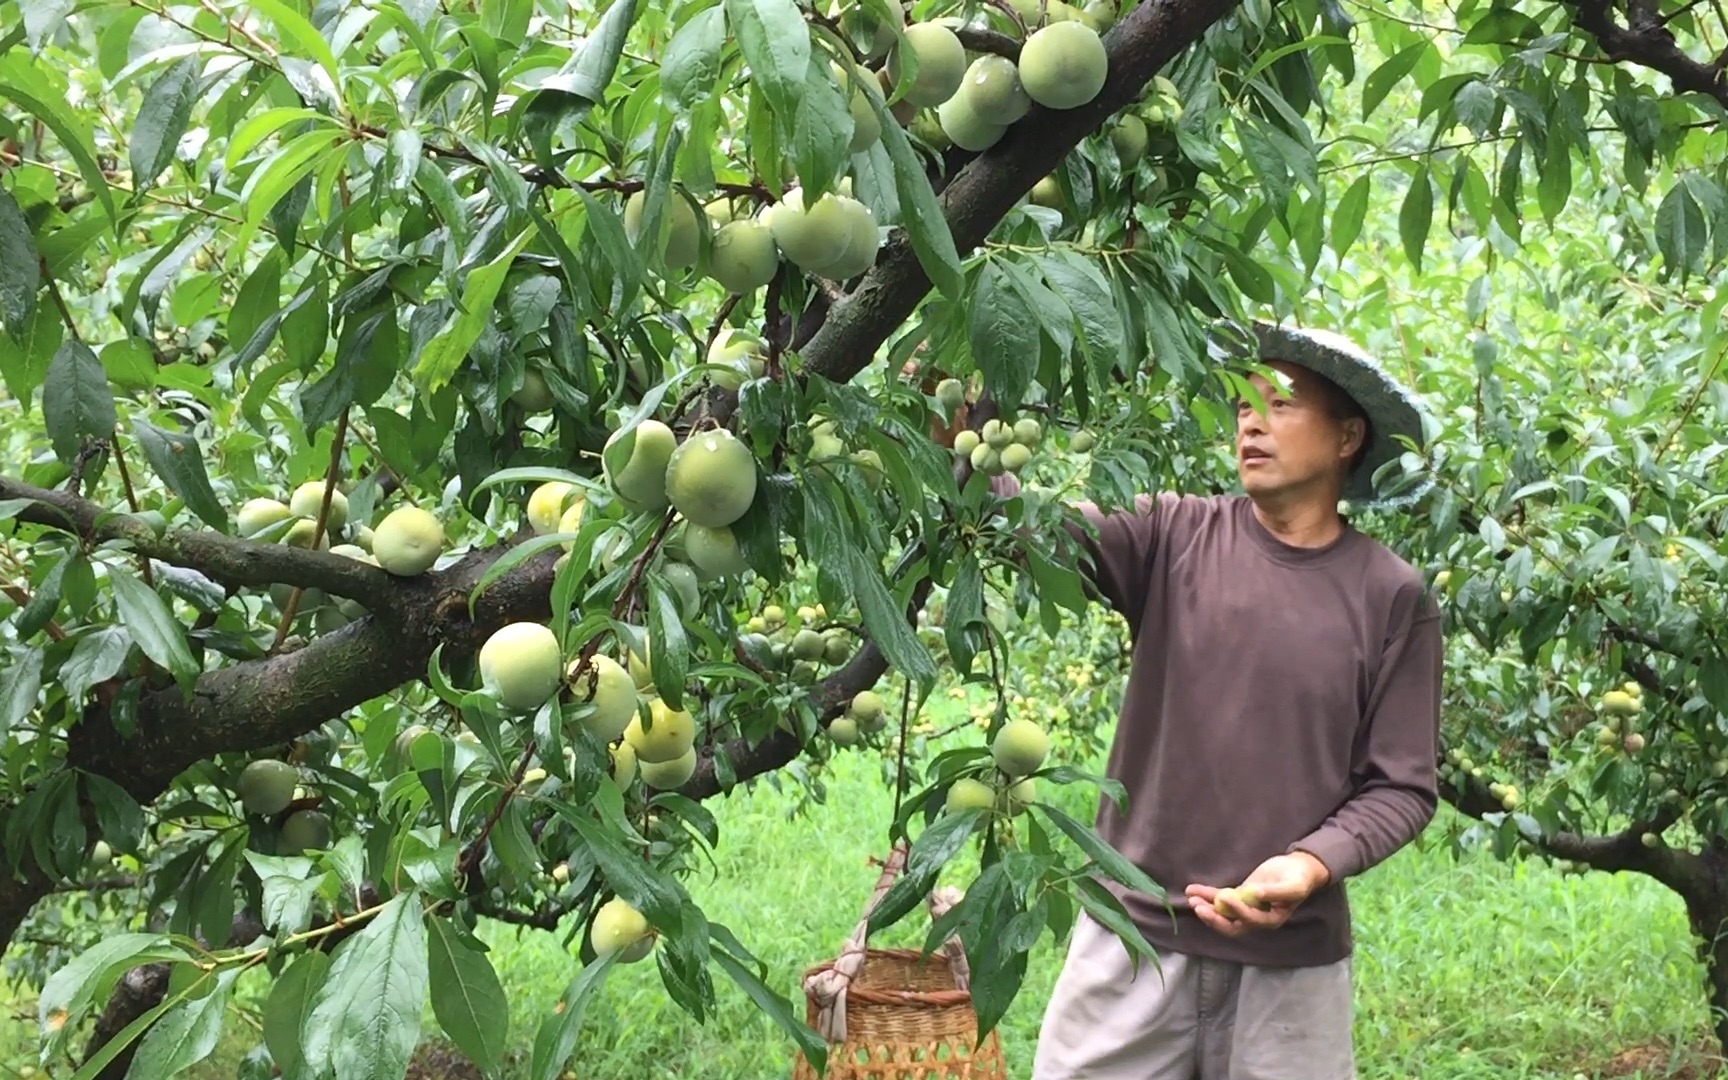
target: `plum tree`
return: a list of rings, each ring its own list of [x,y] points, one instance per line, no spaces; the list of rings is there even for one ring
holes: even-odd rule
[[[1126,927],[1102,882],[1159,891],[1061,807],[1104,741],[1121,628],[1088,603],[1062,504],[1229,489],[1233,330],[1255,315],[1349,328],[1434,400],[1438,441],[1405,457],[1443,481],[1404,517],[1357,513],[1434,577],[1452,629],[1445,780],[1464,842],[1654,876],[1682,894],[1695,927],[1723,922],[1727,673],[1721,642],[1721,425],[1722,223],[1720,13],[1676,3],[1635,28],[1611,7],[1514,3],[1459,11],[1439,30],[1425,14],[1337,4],[1098,3],[743,5],[211,5],[171,20],[108,3],[9,6],[1,224],[0,811],[0,933],[19,984],[46,989],[41,1060],[118,1076],[168,1070],[173,1033],[216,1026],[257,1043],[247,1073],[402,1076],[425,1009],[490,1075],[510,1008],[487,994],[425,992],[452,972],[485,982],[493,960],[472,942],[494,920],[569,931],[591,965],[597,911],[615,897],[654,926],[659,974],[681,1007],[712,1015],[717,971],[761,1004],[783,998],[741,939],[712,928],[683,882],[705,866],[700,801],[762,781],[817,787],[838,753],[882,759],[899,809],[885,830],[918,867],[878,911],[885,925],[911,911],[968,841],[977,845],[961,923],[986,1031],[1015,997],[1027,954],[983,944],[1031,921],[1061,939],[1079,910]],[[529,1040],[542,1060],[560,1056],[600,981],[587,966]],[[201,994],[101,1002],[131,961],[166,965]],[[749,500],[685,474],[711,432],[756,478]],[[229,790],[256,760],[291,765],[300,781],[268,817]],[[96,831],[140,890],[81,892]],[[264,995],[263,1038],[227,1007],[265,978],[295,991]],[[826,1050],[785,999],[770,1010],[800,1054]],[[949,731],[945,681],[994,701]],[[1728,944],[1701,944],[1715,999],[1728,1006]],[[488,644],[516,624],[536,626],[521,656]],[[161,900],[162,934],[127,906],[139,893]],[[1014,471],[1026,482],[1006,499],[987,480]]]

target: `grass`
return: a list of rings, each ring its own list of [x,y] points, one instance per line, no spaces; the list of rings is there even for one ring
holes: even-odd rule
[[[1358,938],[1357,1037],[1360,1080],[1500,1080],[1703,1077],[1696,1047],[1707,1041],[1706,1018],[1683,910],[1675,897],[1647,880],[1627,875],[1562,876],[1541,864],[1512,865],[1411,847],[1351,884]],[[791,798],[768,787],[710,803],[722,822],[717,871],[688,884],[710,918],[733,928],[778,977],[778,988],[801,1006],[800,976],[807,966],[833,956],[856,921],[878,872],[866,859],[882,851],[880,828],[890,809],[875,759],[851,754],[839,763],[828,785],[828,803],[799,818],[788,817]],[[700,1026],[669,1001],[651,964],[617,970],[588,1012],[574,1074],[582,1080],[781,1080],[791,1073],[787,1041],[716,971],[719,1012]],[[511,1042],[524,1063],[535,1027],[575,972],[575,960],[554,935],[494,925],[485,933],[512,1000]],[[1061,961],[1061,949],[1046,936],[1034,951],[1025,988],[1001,1028],[1013,1076],[1028,1077],[1040,1015]],[[9,1080],[8,1061],[27,1061],[30,1026],[11,1018],[31,1013],[31,1001],[0,999],[0,1080]],[[230,1077],[251,1043],[246,1021],[231,1020],[228,1036],[212,1061],[188,1074],[200,1080]],[[888,938],[904,942],[922,931],[916,914]]]

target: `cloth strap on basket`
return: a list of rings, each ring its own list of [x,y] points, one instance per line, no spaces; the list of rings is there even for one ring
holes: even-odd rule
[[[851,983],[862,972],[866,958],[869,918],[906,864],[907,844],[902,840],[895,844],[864,912],[834,964],[808,977],[805,982],[806,992],[819,1006],[816,1028],[831,1045],[846,1040],[847,991]],[[941,947],[958,990],[969,990],[969,968],[962,943],[957,936],[950,936]],[[963,899],[963,891],[950,886],[933,890],[927,900],[932,919],[938,920]]]

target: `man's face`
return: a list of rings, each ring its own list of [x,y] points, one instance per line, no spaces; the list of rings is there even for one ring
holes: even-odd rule
[[[1348,462],[1361,443],[1363,427],[1359,420],[1339,421],[1330,414],[1323,391],[1307,368],[1275,360],[1266,365],[1285,376],[1282,388],[1256,372],[1248,377],[1266,402],[1264,413],[1246,396],[1238,403],[1237,462],[1245,492],[1256,497],[1322,494],[1334,497],[1344,478]]]

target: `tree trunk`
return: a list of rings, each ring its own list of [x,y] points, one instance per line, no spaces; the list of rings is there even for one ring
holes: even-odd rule
[[[1699,957],[1705,969],[1705,981],[1713,1031],[1724,1059],[1728,1061],[1728,854],[1718,845],[1713,845],[1699,855],[1705,873],[1696,874],[1681,893],[1687,909],[1690,925],[1698,943]]]

